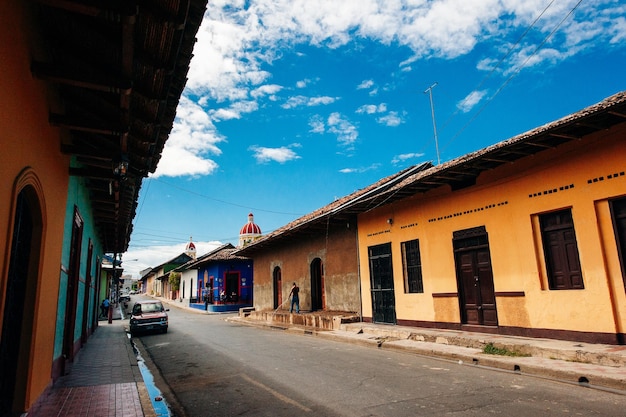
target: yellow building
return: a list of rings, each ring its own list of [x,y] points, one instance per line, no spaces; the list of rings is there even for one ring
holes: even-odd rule
[[[619,93],[587,109],[487,148],[425,170],[378,194],[377,198],[386,204],[358,215],[358,237],[363,316],[365,321],[585,341],[624,344],[626,323],[626,93]]]

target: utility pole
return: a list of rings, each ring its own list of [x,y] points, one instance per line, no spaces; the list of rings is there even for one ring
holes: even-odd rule
[[[430,98],[430,102],[432,119],[434,132],[435,144],[436,144],[437,162],[438,166],[440,164],[440,160],[438,142],[437,130],[436,126],[434,108],[432,94],[432,90],[438,83],[436,82],[433,84],[424,91],[424,94],[428,93]]]

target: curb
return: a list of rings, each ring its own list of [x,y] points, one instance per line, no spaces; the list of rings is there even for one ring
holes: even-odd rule
[[[479,366],[505,372],[515,373],[521,375],[543,378],[595,389],[609,390],[622,395],[626,395],[626,368],[614,365],[600,365],[571,360],[555,359],[549,357],[533,356],[510,357],[486,354],[479,348],[394,337],[390,335],[382,336],[364,333],[354,334],[344,330],[321,330],[317,328],[309,328],[301,326],[287,326],[246,320],[236,316],[225,320],[251,326],[274,330],[280,330],[296,334],[311,335],[329,340],[380,349],[387,349],[456,363],[461,366]]]

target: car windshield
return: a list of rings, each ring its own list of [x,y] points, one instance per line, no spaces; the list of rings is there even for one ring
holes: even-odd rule
[[[133,311],[134,314],[150,313],[163,311],[163,307],[161,303],[157,302],[158,303],[152,303],[138,304],[134,306]]]

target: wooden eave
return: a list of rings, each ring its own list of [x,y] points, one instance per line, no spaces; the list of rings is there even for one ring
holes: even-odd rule
[[[95,224],[106,252],[122,253],[127,249],[137,205],[138,194],[143,178],[154,172],[174,122],[176,109],[186,82],[196,36],[206,8],[207,0],[32,0],[34,39],[41,40],[35,45],[31,66],[33,76],[50,86],[50,124],[64,132],[60,150],[73,157],[69,173],[84,178],[92,201]],[[115,173],[114,168],[121,162],[129,164],[126,174]]]

